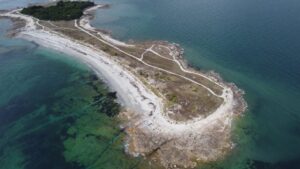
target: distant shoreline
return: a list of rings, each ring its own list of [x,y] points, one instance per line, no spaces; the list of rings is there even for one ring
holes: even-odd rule
[[[120,115],[125,119],[125,123],[122,125],[125,129],[127,134],[126,145],[126,152],[136,156],[141,155],[149,158],[155,161],[159,161],[162,166],[173,165],[183,167],[195,167],[198,163],[214,161],[225,156],[234,146],[231,139],[231,125],[234,119],[244,112],[247,106],[242,96],[243,92],[234,85],[223,82],[217,75],[207,75],[187,67],[183,60],[182,56],[183,52],[178,45],[161,42],[152,43],[142,54],[140,58],[136,58],[137,64],[149,66],[145,70],[156,68],[143,60],[144,55],[149,52],[157,55],[162,55],[152,48],[160,45],[171,51],[169,54],[173,59],[163,55],[161,59],[169,60],[180,66],[180,71],[199,76],[209,83],[215,83],[215,90],[194,80],[189,77],[185,77],[189,82],[202,85],[202,90],[207,89],[209,93],[223,99],[223,103],[213,112],[205,117],[194,118],[183,122],[171,119],[165,114],[167,102],[165,96],[159,95],[157,91],[152,89],[141,77],[137,76],[135,70],[124,65],[127,59],[114,57],[108,52],[98,48],[96,46],[55,31],[55,25],[51,29],[47,22],[43,23],[39,20],[19,13],[17,9],[3,14],[3,16],[27,22],[25,26],[19,29],[15,36],[35,42],[42,46],[62,52],[72,56],[80,60],[86,64],[113,89],[117,91],[117,95],[119,99],[128,110]],[[116,40],[92,27],[89,23],[92,15],[90,13],[104,5],[98,5],[85,10],[84,16],[73,26],[67,29],[76,29],[87,36],[94,37],[93,43],[100,43],[111,46],[107,49],[116,51],[118,55],[134,55],[126,51],[140,45],[138,44],[129,44]],[[184,77],[183,75],[172,72],[160,68],[157,70],[166,73],[170,73],[178,78]],[[177,151],[179,151],[183,154],[178,156],[171,154]],[[222,90],[220,95],[218,92],[218,85]],[[156,153],[154,157],[148,157],[151,153]],[[174,159],[169,159],[166,155],[170,155]],[[155,151],[159,145],[160,152]],[[146,140],[152,140],[151,144]],[[194,149],[193,153],[188,149]],[[185,160],[179,160],[184,156]],[[134,59],[130,58],[135,64]]]

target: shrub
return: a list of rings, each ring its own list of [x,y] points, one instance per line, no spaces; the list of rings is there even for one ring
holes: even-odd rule
[[[54,6],[45,7],[41,6],[32,6],[25,8],[20,12],[23,14],[30,15],[39,19],[44,20],[51,20],[55,21],[60,20],[71,20],[80,18],[83,14],[83,10],[87,8],[96,5],[92,2],[88,1],[60,1]]]

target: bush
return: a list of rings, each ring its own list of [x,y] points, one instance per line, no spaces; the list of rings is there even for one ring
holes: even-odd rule
[[[55,21],[62,20],[71,20],[80,18],[83,14],[83,10],[87,8],[96,5],[92,2],[88,1],[60,1],[54,6],[45,7],[41,6],[30,6],[32,7],[25,8],[20,12],[23,14],[30,15],[39,19],[44,20],[51,20]]]

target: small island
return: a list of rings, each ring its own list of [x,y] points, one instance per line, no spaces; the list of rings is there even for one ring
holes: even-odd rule
[[[188,66],[184,59],[183,49],[177,44],[164,41],[154,41],[125,43],[112,38],[104,32],[91,26],[89,21],[93,18],[95,9],[107,7],[107,5],[96,5],[91,2],[73,2],[60,2],[52,6],[37,6],[5,12],[1,16],[11,18],[15,23],[24,22],[14,29],[16,37],[26,39],[41,45],[70,55],[82,61],[93,69],[97,75],[105,81],[112,90],[116,91],[117,98],[125,109],[116,116],[122,121],[121,128],[126,134],[126,138],[124,142],[125,152],[133,156],[142,156],[155,164],[159,164],[160,168],[193,168],[201,164],[221,159],[235,147],[231,136],[233,120],[243,113],[247,106],[243,98],[243,91],[231,83],[224,82],[219,75],[213,72],[203,73]]]
[[[33,16],[34,17],[43,20],[50,20],[54,21],[65,20],[65,21],[72,20],[80,18],[83,14],[83,10],[87,8],[96,5],[92,2],[88,1],[58,1],[56,5],[46,6],[32,6],[22,9],[20,13]]]

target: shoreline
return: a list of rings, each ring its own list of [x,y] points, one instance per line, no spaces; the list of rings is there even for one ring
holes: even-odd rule
[[[80,26],[81,26],[87,30],[97,33],[100,36],[107,41],[118,46],[129,47],[134,47],[134,45],[125,43],[125,42],[120,41],[111,37],[111,35],[107,33],[102,30],[100,30],[94,27],[90,24],[90,21],[94,18],[94,14],[96,11],[97,10],[103,8],[109,8],[110,6],[106,4],[104,5],[96,5],[87,9],[83,12],[84,14],[79,21]]]
[[[140,139],[146,139],[152,137],[157,137],[154,141],[161,142],[172,139],[170,142],[176,145],[170,148],[176,148],[175,152],[182,149],[193,149],[196,147],[200,150],[191,156],[197,158],[196,161],[213,161],[224,156],[228,150],[234,148],[230,138],[232,121],[236,115],[238,115],[245,110],[247,106],[245,102],[242,98],[242,92],[233,84],[226,83],[217,76],[212,77],[225,88],[222,95],[224,99],[224,103],[214,112],[206,118],[196,118],[192,120],[184,122],[175,122],[164,115],[164,104],[163,99],[158,96],[150,89],[137,77],[131,72],[122,66],[118,61],[113,59],[106,53],[94,47],[61,34],[49,31],[37,29],[35,20],[31,17],[14,13],[18,11],[13,11],[5,14],[8,18],[19,18],[26,21],[26,26],[22,28],[16,37],[21,38],[38,43],[39,45],[65,53],[80,60],[89,66],[112,89],[117,91],[118,99],[130,110],[121,114],[127,117],[126,130],[127,136],[125,149],[127,153],[135,156],[140,155],[145,156],[149,153],[147,147],[149,146],[153,149],[150,144],[140,145]],[[99,33],[101,37],[105,34],[94,29],[89,23],[90,15],[85,12],[85,16],[79,21],[79,25],[87,30],[90,29]],[[181,161],[175,162],[182,159],[175,158],[171,165],[194,167],[196,163],[188,159],[182,160],[186,165],[182,165]],[[130,47],[131,45],[114,39],[109,36],[103,39],[114,45]],[[158,161],[160,161],[164,167],[169,165],[168,158],[160,152]],[[181,57],[176,59],[186,71],[199,72],[187,66]],[[218,141],[217,150],[210,147],[211,141]],[[201,74],[210,79],[212,76]],[[91,7],[85,11],[92,12]],[[92,7],[94,11],[100,7]],[[182,57],[183,51],[178,56]],[[138,132],[141,136],[135,136]],[[154,115],[149,116],[150,113]],[[215,135],[221,135],[220,137]]]

